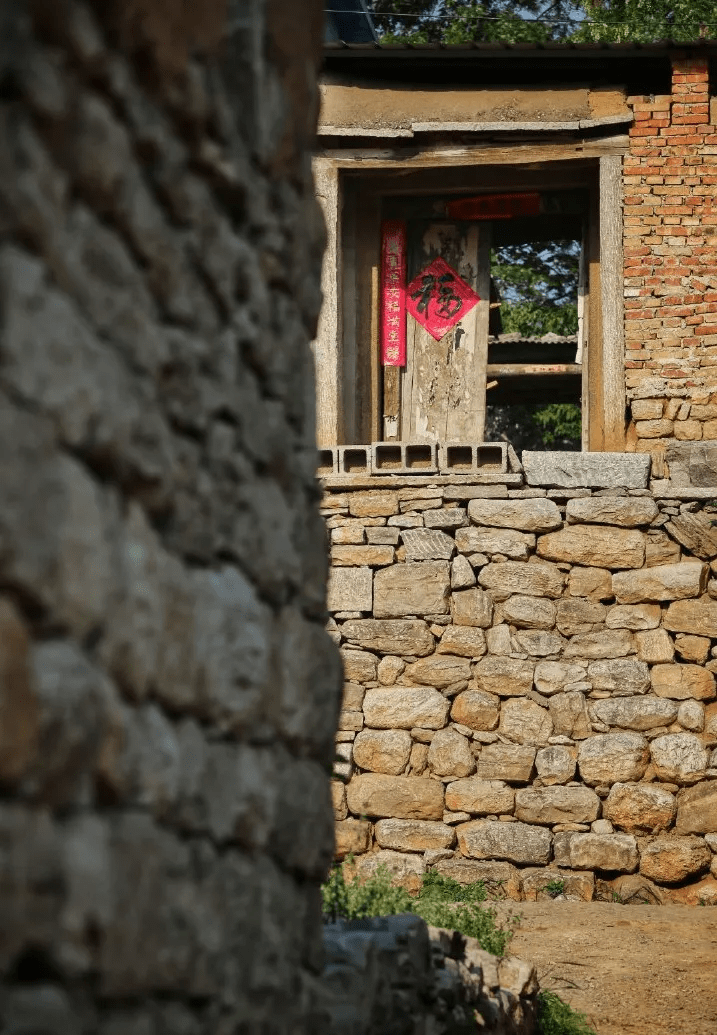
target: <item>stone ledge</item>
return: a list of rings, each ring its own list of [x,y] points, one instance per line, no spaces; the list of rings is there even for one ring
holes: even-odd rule
[[[527,483],[532,486],[560,487],[619,488],[648,488],[651,461],[650,454],[637,454],[598,452],[592,453],[570,452],[536,452],[527,450],[521,455]]]

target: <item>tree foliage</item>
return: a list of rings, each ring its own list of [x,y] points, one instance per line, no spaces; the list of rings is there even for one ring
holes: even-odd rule
[[[565,37],[571,30],[571,17],[579,7],[577,0],[524,0],[518,6],[506,0],[405,0],[374,0],[373,9],[375,22],[384,42],[397,42],[457,44],[468,41],[544,42]]]
[[[663,40],[673,40],[679,42],[691,42],[704,38],[717,38],[717,9],[713,0],[583,0],[585,22],[571,37],[577,41],[649,42]]]

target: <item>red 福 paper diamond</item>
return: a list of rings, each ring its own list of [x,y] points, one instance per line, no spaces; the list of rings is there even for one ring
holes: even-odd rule
[[[406,307],[413,316],[436,340],[440,340],[450,329],[471,311],[480,300],[479,295],[441,258],[436,258],[416,276],[408,286],[406,293]]]

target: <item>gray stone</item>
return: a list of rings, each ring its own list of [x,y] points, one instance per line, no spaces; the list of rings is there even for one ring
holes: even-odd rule
[[[400,687],[368,689],[364,701],[364,717],[367,726],[379,729],[410,729],[415,726],[430,729],[440,729],[445,725],[451,703],[434,688],[422,686],[416,687]]]
[[[686,730],[693,732],[703,732],[705,721],[705,709],[703,704],[698,701],[689,699],[683,701],[679,706],[677,717],[677,722]]]
[[[602,603],[579,597],[567,597],[558,601],[557,608],[556,624],[560,633],[566,636],[570,636],[593,631],[596,625],[601,625],[605,622],[606,608]]]
[[[476,688],[485,692],[505,697],[525,695],[533,686],[534,664],[530,662],[508,657],[498,656],[486,656],[479,661],[474,669],[474,679]]]
[[[665,458],[669,467],[670,479],[676,486],[690,486],[710,488],[717,484],[717,446],[711,441],[681,442],[668,439]]]
[[[606,628],[615,629],[622,628],[637,631],[656,629],[659,625],[661,617],[660,605],[643,603],[634,605],[615,605],[608,609],[606,620]]]
[[[572,691],[552,696],[549,701],[549,711],[553,724],[553,734],[567,736],[574,740],[582,740],[592,735],[592,729],[588,715],[584,694],[578,691]]]
[[[511,529],[477,528],[473,527],[460,529],[456,533],[456,545],[461,554],[483,554],[491,556],[495,554],[500,554],[508,558],[516,560],[527,560],[530,553],[535,547],[535,534],[527,534]]]
[[[511,654],[513,650],[509,628],[505,623],[488,629],[485,631],[487,649],[490,654],[503,656]]]
[[[555,565],[546,563],[535,563],[525,564],[518,562],[507,561],[491,563],[482,568],[478,580],[481,586],[491,591],[494,600],[504,600],[515,594],[554,598],[561,597],[566,577]]]
[[[594,786],[608,786],[616,782],[627,782],[640,780],[645,773],[650,756],[650,752],[646,739],[638,732],[620,732],[619,733],[599,734],[581,742],[578,755],[578,763],[580,774],[585,783]]]
[[[522,459],[526,480],[529,485],[544,486],[604,488],[647,488],[650,469],[650,458],[648,454],[561,452],[535,452],[524,450]]]
[[[427,528],[436,528],[450,530],[456,530],[468,524],[466,509],[454,507],[443,508],[444,509],[429,510],[424,513],[424,523]]]
[[[456,548],[456,544],[453,538],[440,530],[424,528],[425,529],[407,529],[400,534],[404,546],[407,561],[434,560],[450,560]]]
[[[650,673],[646,663],[637,659],[616,657],[603,660],[593,661],[588,666],[588,678],[594,690],[609,692],[616,696],[627,696],[643,694],[647,693],[650,688]]]
[[[600,800],[595,792],[586,787],[551,786],[539,788],[521,788],[516,792],[515,803],[515,814],[517,819],[530,823],[553,825],[557,823],[590,823],[598,817],[600,810]]]
[[[708,754],[697,735],[690,733],[674,733],[656,737],[650,744],[651,759],[658,779],[683,785],[693,784],[704,778],[708,762]]]
[[[448,601],[450,586],[449,565],[447,561],[424,561],[394,565],[375,572],[374,579],[374,614],[376,618],[389,618],[410,615],[440,615],[449,613]]]
[[[651,497],[631,497],[627,496],[617,497],[595,496],[568,500],[566,511],[567,520],[572,523],[578,522],[603,524],[631,528],[647,525],[658,515],[658,506]]]
[[[673,539],[680,543],[687,550],[692,554],[705,560],[710,560],[717,555],[717,532],[705,515],[697,513],[684,512],[674,516],[665,526],[665,529]]]
[[[591,713],[597,720],[605,725],[644,732],[651,729],[667,726],[677,718],[677,706],[674,702],[651,696],[644,697],[622,697],[618,699],[598,701],[591,706]]]
[[[502,606],[503,617],[508,622],[519,627],[530,629],[550,629],[554,627],[556,619],[556,606],[551,600],[533,596],[523,596],[515,595],[507,599]]]
[[[552,745],[538,749],[536,754],[535,765],[538,776],[544,785],[564,784],[573,779],[575,774],[577,759],[577,749],[559,745]]]
[[[547,864],[551,857],[552,838],[549,831],[541,827],[519,822],[507,823],[485,820],[476,820],[456,827],[460,852],[469,858],[482,859],[501,859],[520,864]]]
[[[472,588],[476,583],[476,577],[471,565],[464,555],[460,554],[452,560],[450,572],[451,590],[458,590]]]
[[[558,508],[553,501],[543,498],[521,499],[499,500],[475,499],[468,502],[468,512],[471,522],[475,525],[485,525],[493,527],[516,529],[527,532],[547,532],[562,526],[562,519]]]
[[[541,630],[519,629],[514,635],[514,640],[518,652],[527,654],[532,657],[547,657],[559,655],[564,647],[566,642],[558,633]]]
[[[599,526],[570,525],[561,530],[539,537],[537,544],[537,555],[551,561],[559,561],[582,565],[591,565],[611,569],[627,568],[632,569],[641,568],[645,559],[645,536],[641,531]]]
[[[348,568],[330,567],[327,591],[327,608],[330,612],[341,611],[371,611],[373,606],[373,574],[371,568],[365,567]]]
[[[426,623],[421,620],[388,620],[362,619],[345,622],[341,627],[341,633],[346,640],[361,647],[386,654],[424,656],[432,653],[435,647],[435,640]]]

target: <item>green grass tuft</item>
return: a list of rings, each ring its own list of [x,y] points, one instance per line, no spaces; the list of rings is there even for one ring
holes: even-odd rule
[[[566,1004],[555,992],[544,990],[538,994],[538,1035],[596,1035],[595,1031],[590,1026],[585,1015]]]

